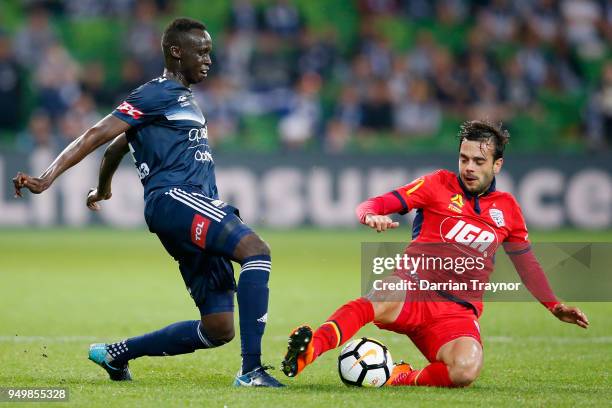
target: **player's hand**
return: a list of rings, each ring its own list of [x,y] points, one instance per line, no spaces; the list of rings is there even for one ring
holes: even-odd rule
[[[376,229],[377,232],[382,232],[388,229],[391,229],[399,227],[399,222],[394,222],[390,217],[383,215],[378,215],[368,214],[365,218],[365,224],[371,228]]]
[[[571,323],[575,324],[583,328],[587,328],[589,324],[588,318],[579,308],[575,307],[568,306],[560,303],[553,308],[551,312],[560,320],[564,322]]]
[[[22,197],[21,188],[27,188],[31,192],[35,194],[39,194],[46,190],[49,186],[49,183],[42,179],[37,177],[33,177],[19,171],[16,176],[12,180],[14,185],[15,191],[15,197]]]
[[[111,198],[112,194],[110,191],[105,193],[99,193],[97,188],[93,188],[89,190],[86,202],[89,209],[93,211],[99,211],[101,208],[98,202],[103,200],[107,200]]]

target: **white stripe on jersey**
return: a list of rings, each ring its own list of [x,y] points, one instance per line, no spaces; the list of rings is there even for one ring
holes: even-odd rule
[[[170,191],[165,194],[168,194],[173,198],[178,201],[203,214],[212,219],[218,222],[222,221],[219,217],[215,215],[210,213],[206,210],[182,198],[175,195],[173,191]]]
[[[209,202],[205,200],[198,198],[198,196],[208,198],[204,196],[204,195],[196,193],[189,193],[181,189],[177,188],[174,190],[188,196],[194,200],[200,203],[214,211],[219,212],[220,216],[224,216],[228,214],[227,213]]]
[[[210,204],[205,201],[196,198],[182,191],[174,188],[171,192],[194,204],[201,207],[207,211],[214,214],[218,217],[222,218],[227,214]]]
[[[199,115],[195,112],[188,110],[181,110],[180,112],[174,113],[170,115],[166,115],[166,119],[170,121],[181,120],[187,120],[194,121],[200,123],[203,127],[205,124],[205,119],[200,112]]]

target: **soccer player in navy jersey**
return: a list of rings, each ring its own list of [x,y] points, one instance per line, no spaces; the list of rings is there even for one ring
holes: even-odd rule
[[[118,381],[131,379],[127,361],[143,356],[164,356],[191,353],[198,349],[219,347],[234,338],[233,297],[237,292],[240,322],[242,366],[234,381],[235,386],[283,387],[281,383],[267,373],[261,362],[261,341],[266,324],[269,292],[268,283],[271,267],[270,249],[267,244],[240,219],[237,209],[219,200],[214,171],[214,162],[208,142],[207,123],[193,96],[190,86],[205,79],[211,66],[212,38],[202,23],[188,18],[177,18],[165,29],[161,43],[165,62],[163,75],[137,88],[116,109],[74,141],[60,154],[39,178],[19,172],[13,180],[16,196],[20,196],[23,187],[38,195],[49,188],[56,178],[106,142],[112,141],[105,151],[101,165],[98,186],[90,191],[87,198],[88,208],[99,210],[99,201],[111,199],[111,179],[124,155],[130,152],[144,187],[145,219],[150,231],[156,234],[167,251],[177,261],[186,286],[200,312],[201,319],[178,322],[157,331],[110,344],[94,344],[90,346],[89,358],[107,371],[111,379]],[[236,286],[231,259],[241,265],[240,275]]]

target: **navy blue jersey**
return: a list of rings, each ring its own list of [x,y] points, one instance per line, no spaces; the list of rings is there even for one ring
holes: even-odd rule
[[[205,196],[218,200],[213,160],[208,142],[206,121],[194,98],[191,90],[179,83],[161,76],[135,89],[111,114],[133,126],[126,133],[131,153],[144,188],[145,201],[152,191],[169,186],[189,186],[201,190]]]

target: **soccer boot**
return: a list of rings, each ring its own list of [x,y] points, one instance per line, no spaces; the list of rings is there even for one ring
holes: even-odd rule
[[[414,371],[411,365],[400,360],[400,362],[395,364],[392,372],[388,380],[385,385],[389,386],[393,386],[410,385],[407,383],[410,373]]]
[[[304,325],[293,330],[289,337],[288,344],[288,349],[283,361],[282,362],[282,371],[289,377],[294,377],[300,373],[304,368],[314,360],[314,346],[312,341],[313,335],[312,329],[308,326]]]
[[[275,388],[284,387],[285,385],[281,383],[269,374],[268,374],[266,370],[272,368],[268,366],[261,366],[248,373],[242,374],[242,370],[238,372],[235,378],[233,385],[239,387],[266,387]]]
[[[99,343],[90,345],[88,358],[95,363],[105,369],[112,381],[128,381],[132,380],[131,374],[127,363],[120,367],[116,368],[110,365],[112,358],[107,350],[107,345],[103,343]]]

